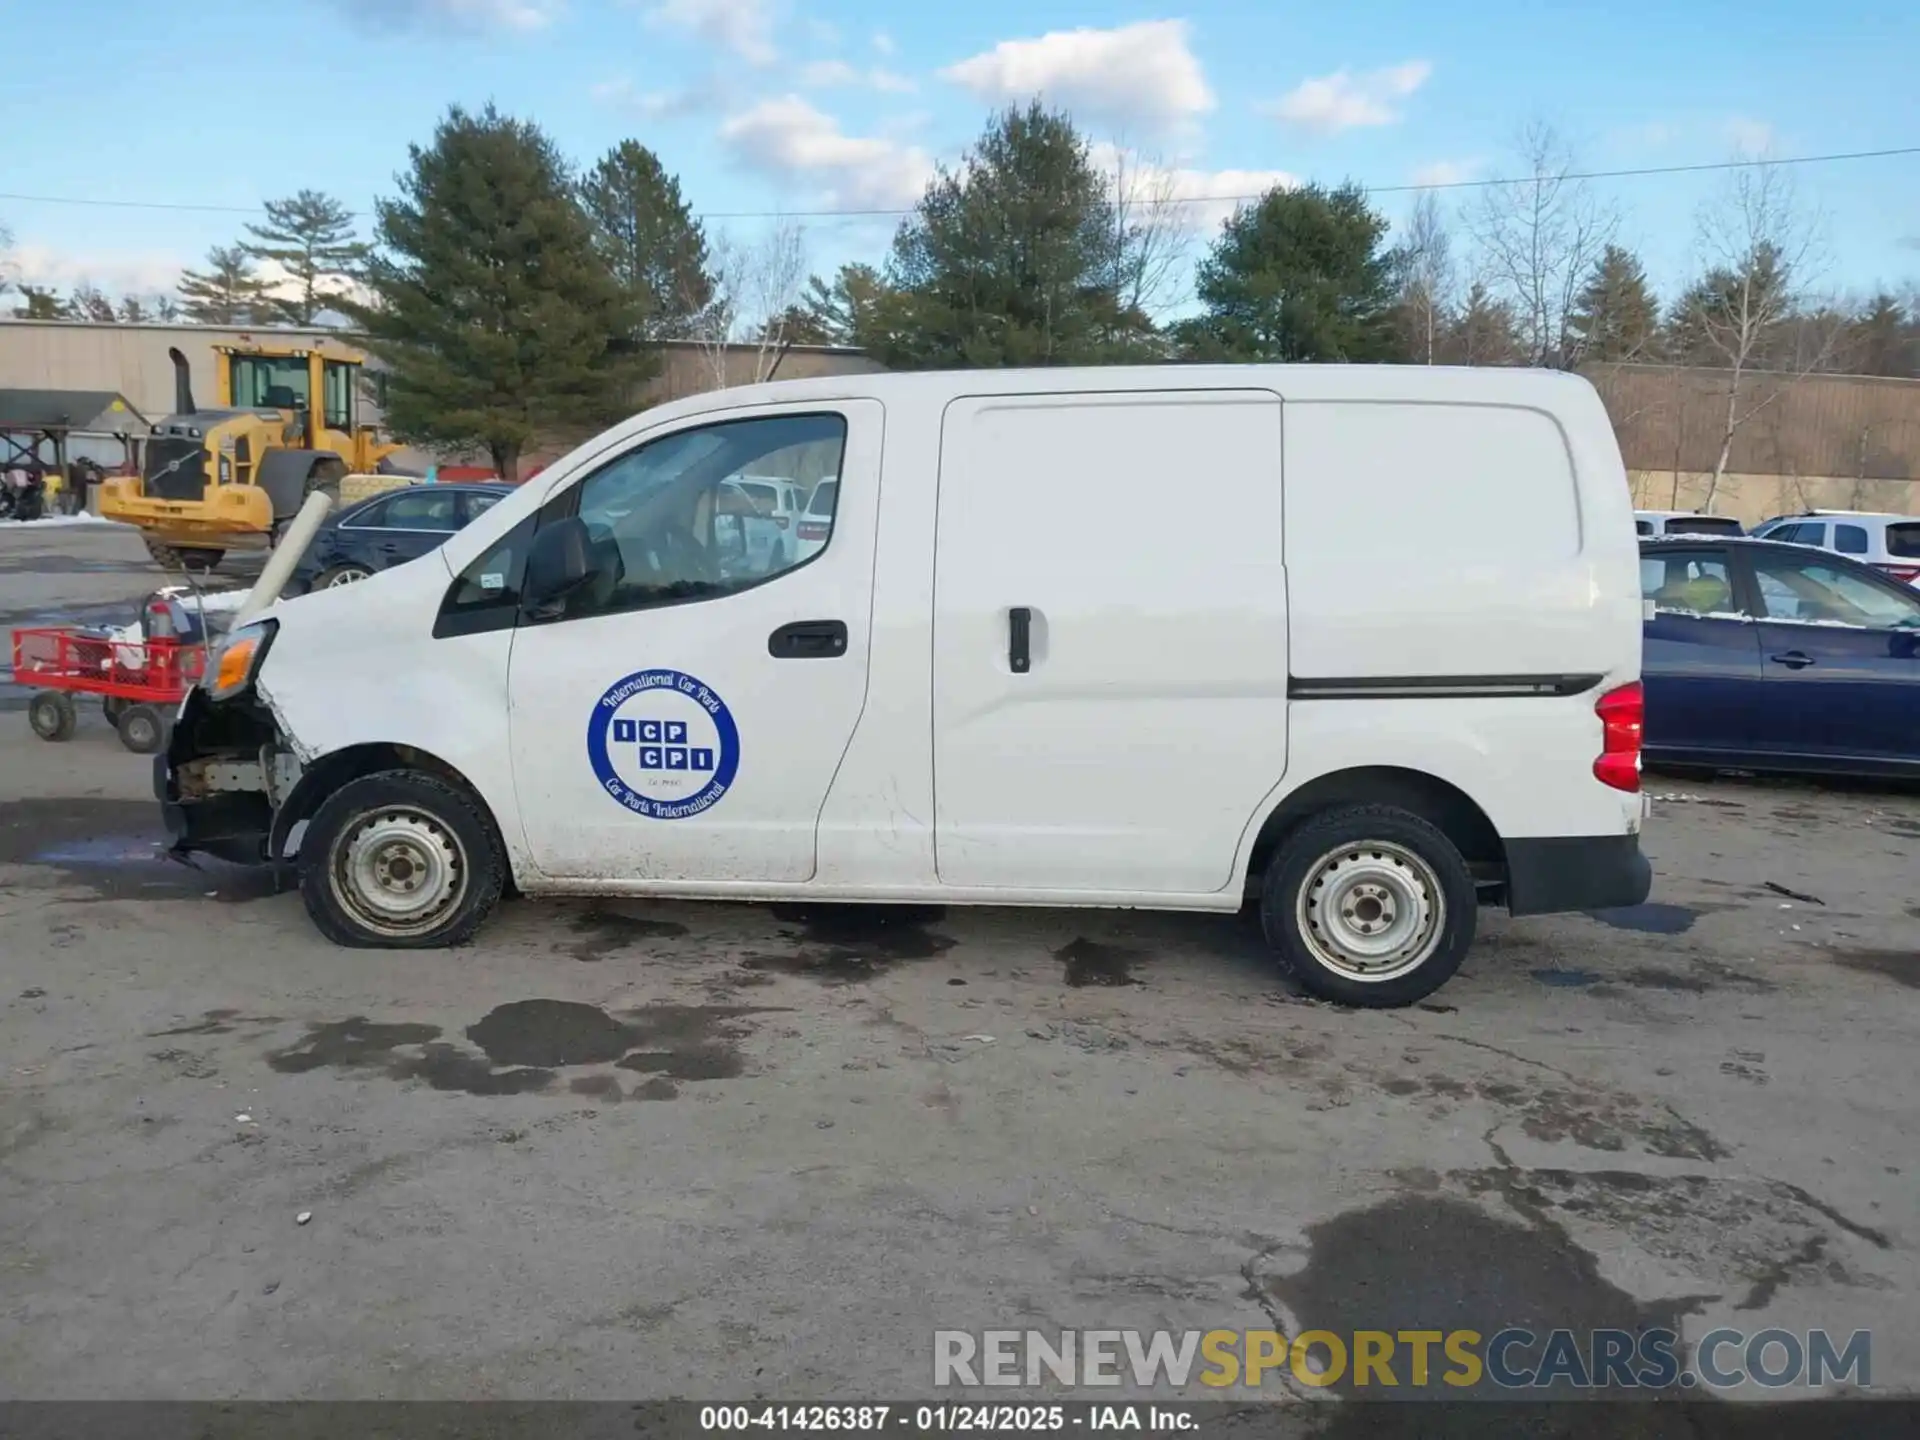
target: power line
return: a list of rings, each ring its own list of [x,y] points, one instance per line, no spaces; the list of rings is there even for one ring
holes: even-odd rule
[[[1548,178],[1558,181],[1603,180],[1717,172],[1772,166],[1799,166],[1920,155],[1920,145],[1771,159],[1759,158],[1690,164],[1572,172]],[[264,206],[231,206],[0,192],[0,200],[28,203],[173,212],[248,215],[264,214]],[[710,211],[697,214],[700,220],[900,218],[912,213],[912,207],[797,210]],[[1534,183],[1532,176],[1452,180],[1427,184],[1411,183],[1363,186],[1367,194],[1388,194],[1440,190],[1477,189]],[[1170,197],[1170,203],[1216,205],[1260,201],[1266,192],[1242,194]],[[365,212],[352,212],[358,219]]]

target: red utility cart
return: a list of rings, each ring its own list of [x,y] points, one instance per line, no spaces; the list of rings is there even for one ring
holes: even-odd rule
[[[77,723],[76,695],[100,695],[105,713],[129,751],[151,755],[164,746],[173,715],[188,689],[202,677],[206,656],[204,641],[166,638],[124,638],[78,627],[23,628],[13,632],[12,665],[14,683],[36,688],[28,709],[32,729],[46,741],[70,739]]]

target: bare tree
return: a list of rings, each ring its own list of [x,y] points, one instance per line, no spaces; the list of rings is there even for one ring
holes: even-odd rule
[[[1468,223],[1481,252],[1480,266],[1497,295],[1512,305],[1529,365],[1571,368],[1580,358],[1568,321],[1583,282],[1618,228],[1618,214],[1595,196],[1586,182],[1576,178],[1575,154],[1551,126],[1537,120],[1524,127],[1517,146],[1521,172],[1510,182],[1485,187]]]
[[[13,252],[14,236],[4,222],[0,222],[0,295],[4,295],[16,280]]]
[[[1437,194],[1430,189],[1419,193],[1406,226],[1406,238],[1399,248],[1402,264],[1400,303],[1409,356],[1421,363],[1434,365],[1446,338],[1447,320],[1452,308],[1455,275],[1451,239]]]
[[[699,345],[715,389],[733,384],[729,360],[735,346],[751,346],[751,373],[742,384],[770,380],[792,342],[790,337],[809,270],[803,230],[795,223],[782,220],[757,242],[744,243],[729,234],[716,235],[709,246],[711,295],[692,315],[688,333]]]
[[[1806,287],[1823,262],[1819,221],[1799,204],[1787,170],[1766,164],[1732,170],[1721,195],[1701,209],[1697,229],[1700,258],[1707,273],[1683,297],[1677,322],[1694,357],[1726,372],[1720,440],[1702,508],[1710,512],[1728,469],[1736,439],[1742,428],[1810,373],[1822,368],[1846,334],[1844,325],[1792,326],[1788,323],[1811,308]]]
[[[1140,316],[1155,326],[1184,301],[1188,259],[1193,238],[1187,206],[1182,203],[1177,173],[1155,159],[1139,156],[1119,144],[1099,148],[1111,151],[1110,189],[1112,214],[1111,259],[1113,288],[1122,320]]]

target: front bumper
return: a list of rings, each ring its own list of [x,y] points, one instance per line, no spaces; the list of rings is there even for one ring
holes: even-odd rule
[[[1506,839],[1508,912],[1520,916],[1627,907],[1645,903],[1652,888],[1652,867],[1640,849],[1638,833],[1597,836]]]

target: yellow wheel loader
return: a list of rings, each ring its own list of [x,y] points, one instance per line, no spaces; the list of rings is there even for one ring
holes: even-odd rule
[[[195,407],[188,361],[178,349],[168,351],[175,370],[175,413],[154,426],[145,440],[142,476],[113,479],[104,487],[100,507],[102,517],[138,526],[153,558],[167,569],[211,570],[227,551],[269,549],[311,492],[324,489],[338,501],[347,476],[368,477],[400,446],[381,440],[373,426],[356,424],[365,354],[330,340],[299,349],[260,344],[217,347],[217,407]],[[408,476],[395,474],[392,485],[408,484]]]

